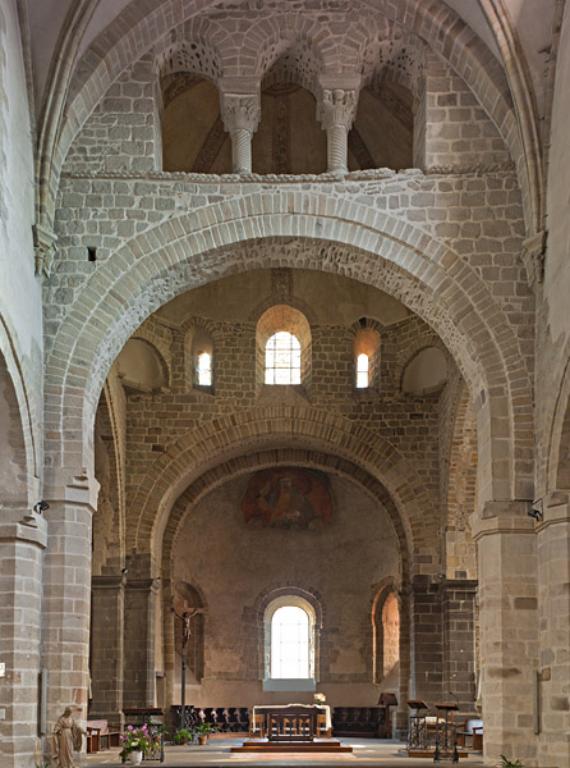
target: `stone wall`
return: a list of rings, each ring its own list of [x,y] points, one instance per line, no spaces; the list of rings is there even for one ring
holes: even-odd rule
[[[369,205],[406,223],[414,224],[459,254],[487,284],[493,297],[505,312],[519,341],[528,366],[532,370],[533,341],[533,297],[526,283],[526,272],[520,258],[523,231],[522,210],[515,176],[510,171],[486,174],[426,175],[413,171],[398,174],[377,172],[378,178],[371,180],[354,174],[345,181],[334,183],[314,177],[302,182],[286,182],[288,189],[321,191],[339,198],[349,195],[354,202]],[[161,223],[224,200],[238,199],[260,189],[269,192],[282,188],[276,178],[252,177],[252,182],[232,178],[164,174],[140,176],[104,174],[100,176],[68,175],[62,181],[56,228],[58,235],[58,255],[53,274],[45,287],[47,344],[54,335],[59,323],[64,319],[87,281],[123,243]],[[88,262],[87,246],[97,247],[97,263]]]
[[[200,590],[206,607],[204,647],[204,676],[200,686],[188,685],[187,700],[201,706],[249,706],[255,703],[289,701],[291,693],[270,693],[262,691],[263,665],[263,617],[259,607],[263,597],[274,589],[291,587],[315,595],[322,615],[322,626],[319,630],[318,690],[323,690],[332,705],[376,705],[379,688],[373,684],[372,643],[372,605],[377,592],[387,580],[397,586],[401,579],[399,544],[387,513],[355,484],[335,477],[330,478],[334,507],[332,522],[318,530],[290,530],[250,527],[243,520],[240,505],[251,475],[246,475],[225,484],[213,491],[189,511],[174,546],[171,564],[171,581],[185,580]],[[398,676],[394,675],[384,686],[398,691]],[[174,692],[179,697],[178,663],[176,664]]]
[[[128,398],[127,502],[129,527],[134,529],[139,512],[138,495],[142,486],[151,486],[163,471],[164,454],[175,454],[178,439],[224,415],[284,402],[298,403],[340,414],[391,444],[411,463],[426,495],[415,532],[414,551],[417,566],[436,573],[439,567],[439,517],[438,393],[412,397],[400,391],[400,381],[403,367],[413,353],[412,342],[419,347],[439,343],[431,330],[413,315],[382,329],[379,381],[376,388],[360,391],[355,390],[353,338],[350,328],[319,322],[324,313],[325,296],[331,296],[335,289],[352,301],[354,318],[366,311],[364,295],[358,283],[343,284],[341,279],[323,276],[318,279],[321,289],[328,287],[310,306],[308,301],[316,284],[310,273],[293,272],[292,305],[311,307],[312,373],[310,382],[303,382],[300,389],[258,386],[256,366],[255,318],[249,319],[245,299],[233,309],[221,309],[232,304],[234,278],[219,282],[216,287],[203,290],[215,308],[207,317],[184,314],[193,307],[192,294],[188,295],[185,308],[178,299],[178,310],[166,308],[152,319],[157,327],[168,318],[168,327],[172,344],[167,357],[172,370],[171,386],[164,391],[147,394],[131,392]],[[184,346],[191,327],[208,328],[213,344],[214,381],[212,391],[202,391],[187,380],[188,370]],[[264,273],[250,273],[248,280],[260,307],[268,306],[272,298]],[[171,320],[177,311],[182,315],[178,325]],[[198,289],[195,301],[203,304]]]

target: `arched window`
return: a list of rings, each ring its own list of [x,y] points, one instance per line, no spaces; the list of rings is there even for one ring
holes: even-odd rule
[[[310,691],[316,688],[315,660],[316,654],[316,615],[313,606],[305,599],[297,595],[283,595],[271,601],[265,610],[264,621],[264,638],[265,656],[263,690],[276,691]]]
[[[356,379],[356,388],[367,388],[369,385],[369,357],[366,353],[361,353],[357,356]]]
[[[374,655],[373,659],[374,677],[374,683],[389,683],[396,684],[399,674],[400,648],[400,607],[397,593],[391,588],[383,590],[377,597],[374,604],[372,615],[372,620]]]
[[[296,606],[283,606],[275,611],[272,618],[271,627],[271,677],[275,679],[292,678],[300,679],[309,677],[309,616],[303,608]]]
[[[375,326],[375,321],[365,318],[361,318],[356,325],[353,348],[354,360],[354,384],[357,390],[365,390],[378,385],[380,370],[380,335]]]
[[[185,368],[185,381],[187,389],[196,388],[213,395],[214,385],[214,346],[212,337],[206,329],[199,327],[190,327],[186,333],[184,342]]]
[[[295,385],[301,383],[301,346],[297,337],[287,331],[278,331],[268,339],[265,349],[265,383],[271,385]]]
[[[276,385],[295,386],[302,385],[306,390],[310,387],[312,347],[310,325],[304,314],[294,307],[284,304],[276,304],[265,310],[258,319],[256,329],[256,381],[260,395],[264,387]]]
[[[204,386],[208,387],[212,386],[212,355],[208,352],[201,352],[197,357],[197,368],[196,372],[197,382],[198,386]]]

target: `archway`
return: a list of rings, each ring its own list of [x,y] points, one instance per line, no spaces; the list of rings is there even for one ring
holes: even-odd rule
[[[220,516],[225,514],[218,498],[226,498],[229,504],[234,505],[235,493],[223,490],[238,480],[243,484],[254,473],[268,469],[272,472],[295,467],[308,472],[325,472],[356,489],[370,500],[371,509],[376,509],[382,520],[386,514],[392,524],[398,546],[399,573],[393,575],[395,582],[409,583],[410,553],[413,543],[407,538],[399,511],[384,487],[359,467],[335,455],[327,455],[315,449],[288,448],[242,453],[234,459],[223,462],[197,478],[176,501],[165,531],[162,558],[163,607],[166,656],[164,660],[168,694],[176,699],[177,693],[168,682],[173,674],[175,659],[169,638],[172,633],[172,620],[169,613],[173,575],[173,547],[182,531],[186,531],[177,545],[177,559],[181,552],[188,553],[188,544],[204,524],[203,513],[210,503]],[[274,583],[275,575],[268,576],[270,585],[264,588],[259,600],[235,616],[234,634],[241,638],[240,659],[250,659],[246,666],[260,680],[265,666],[263,620],[265,607],[276,596],[293,593],[302,586],[306,590],[311,582],[310,570],[306,573],[300,570],[293,581],[285,572],[281,576],[281,584]],[[339,606],[331,607],[331,615],[319,614],[325,597],[322,586],[314,594],[317,601],[317,627],[324,627],[322,653],[320,669],[324,676],[322,682],[331,697],[340,696],[340,679],[335,681],[334,645]],[[377,700],[372,675],[372,652],[368,624],[355,621],[352,629],[362,646],[355,656],[366,654],[365,666],[367,671],[357,677],[361,689],[367,688],[371,703]],[[402,616],[403,630],[402,655],[402,689],[398,691],[400,697],[406,698],[410,667],[409,618],[406,607]],[[223,606],[224,598],[216,581],[211,586],[210,579],[200,568],[192,556],[186,567],[189,573],[201,573],[209,589],[215,587],[216,600]],[[366,590],[359,595],[364,617],[368,618],[370,598]],[[223,568],[217,572],[217,579],[223,578],[224,569],[232,567],[229,552]],[[318,582],[323,579],[318,561],[313,569]],[[211,553],[226,551],[220,540],[214,547]],[[342,578],[343,569],[338,563],[334,569],[337,578]],[[235,531],[231,534],[232,548],[238,550]],[[194,513],[200,515],[186,532],[187,524],[193,520]],[[259,529],[254,526],[249,534],[257,537]],[[256,556],[250,546],[245,544],[252,557]],[[210,619],[217,626],[214,610]],[[382,539],[388,538],[388,533],[381,533]],[[337,704],[343,703],[342,697],[335,700]],[[258,588],[265,582],[257,580]],[[205,550],[201,556],[209,558]],[[337,598],[343,599],[341,590]],[[308,537],[314,540],[314,533]]]
[[[526,459],[532,449],[522,424],[531,413],[529,383],[521,358],[511,353],[519,347],[511,327],[473,271],[454,254],[445,251],[426,234],[387,215],[356,204],[349,206],[328,196],[266,193],[215,205],[165,223],[127,244],[97,272],[96,281],[89,282],[58,332],[48,366],[46,393],[50,406],[51,427],[62,435],[62,443],[51,446],[53,464],[65,466],[71,456],[81,455],[84,466],[92,465],[91,440],[94,406],[107,371],[119,348],[145,316],[178,293],[206,281],[205,275],[218,276],[240,271],[257,262],[253,247],[231,253],[219,249],[223,241],[230,245],[262,237],[298,237],[302,221],[303,237],[316,238],[327,244],[305,252],[304,267],[342,273],[383,288],[401,299],[439,333],[462,369],[478,407],[480,500],[526,495],[532,483]],[[275,264],[298,264],[295,248],[280,248]],[[81,411],[64,407],[68,397],[75,401],[80,390],[86,395],[78,398]],[[270,266],[274,255],[264,254]],[[94,336],[92,324],[96,317],[97,332]]]

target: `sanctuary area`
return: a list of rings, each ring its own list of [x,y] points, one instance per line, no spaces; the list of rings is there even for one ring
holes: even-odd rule
[[[437,759],[495,766],[501,758],[525,768],[570,768],[570,10],[565,0],[0,0],[0,768],[68,768],[165,757],[168,766],[282,761],[374,765]]]

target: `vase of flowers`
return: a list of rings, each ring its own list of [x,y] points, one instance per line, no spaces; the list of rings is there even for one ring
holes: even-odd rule
[[[144,755],[150,751],[152,747],[152,740],[147,724],[140,727],[128,726],[127,731],[123,734],[122,739],[120,756],[123,763],[128,762],[132,765],[140,765],[143,759]]]

